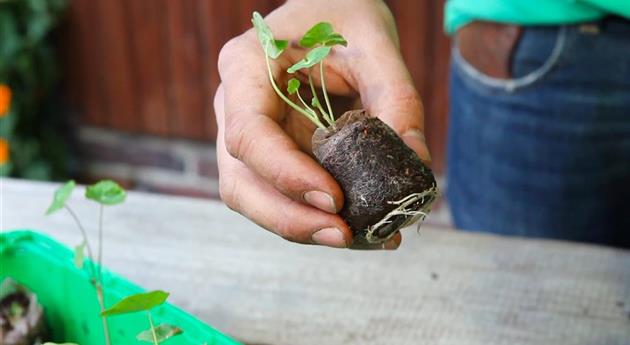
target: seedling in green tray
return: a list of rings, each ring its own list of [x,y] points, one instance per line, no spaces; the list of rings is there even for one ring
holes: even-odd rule
[[[146,311],[150,328],[139,333],[136,338],[141,341],[152,343],[156,345],[174,336],[181,334],[182,330],[178,327],[168,324],[161,324],[155,327],[150,310],[164,303],[169,294],[160,290],[136,294],[125,298],[106,310],[101,312],[101,316],[108,317],[118,315]]]
[[[101,310],[100,315],[102,319],[106,345],[111,345],[107,317],[122,314],[143,311],[147,312],[150,328],[138,334],[137,340],[151,342],[156,345],[171,337],[183,333],[181,329],[173,325],[165,324],[154,326],[150,309],[162,304],[168,298],[168,293],[161,291],[154,291],[146,293],[141,293],[126,297],[108,309],[105,308],[102,271],[103,235],[103,217],[105,206],[111,206],[123,203],[126,198],[126,191],[114,181],[104,180],[86,188],[85,197],[98,203],[99,207],[98,230],[98,246],[95,254],[85,228],[77,215],[67,202],[75,187],[75,181],[69,181],[56,190],[51,204],[45,213],[49,215],[62,209],[66,209],[75,222],[82,236],[82,240],[75,248],[75,264],[77,268],[82,269],[85,263],[84,258],[86,250],[90,260],[88,265],[91,281],[95,288],[98,301]]]

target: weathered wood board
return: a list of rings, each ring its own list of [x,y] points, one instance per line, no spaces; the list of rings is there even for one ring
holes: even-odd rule
[[[423,227],[419,236],[409,229],[400,250],[393,252],[364,252],[297,245],[283,241],[257,227],[217,202],[134,193],[130,193],[127,205],[106,209],[105,263],[110,268],[149,289],[160,288],[172,292],[171,301],[239,340],[253,344],[297,345],[374,344],[457,344],[461,345],[516,344],[585,344],[630,345],[630,251],[554,241],[518,239]],[[1,183],[1,229],[31,228],[41,230],[69,245],[79,243],[79,237],[70,217],[61,213],[45,219],[43,215],[55,186],[4,178]],[[81,199],[81,191],[76,191],[71,203],[94,235],[97,206]]]

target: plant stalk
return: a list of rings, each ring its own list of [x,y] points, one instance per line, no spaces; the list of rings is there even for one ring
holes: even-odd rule
[[[334,128],[334,117],[330,101],[327,92],[325,82],[324,73],[323,62],[320,62],[320,75],[322,90],[325,100],[330,118],[332,122],[333,130]]]
[[[318,96],[312,80],[312,77],[310,69],[309,70],[308,75],[309,79],[309,83],[313,96],[315,99],[317,103],[317,107],[322,115],[322,116],[331,127],[335,128],[334,124],[334,120],[330,114],[329,114],[322,108],[321,103]]]
[[[293,102],[282,93],[276,84],[273,76],[268,54],[267,55],[268,45],[265,48],[265,57],[268,71],[268,75],[271,83],[274,90],[281,98],[284,101],[291,107],[305,116],[315,124],[322,129],[327,130],[325,126],[321,123],[317,117],[314,118],[313,116]]]
[[[90,266],[92,275],[92,284],[94,285],[101,312],[105,311],[103,291],[100,278],[100,264],[102,248],[100,244],[102,239],[102,205],[101,208],[101,217],[99,231],[99,250],[98,257],[99,272],[95,267],[95,262],[93,252],[91,248],[90,243],[88,240],[87,233],[76,214],[74,212],[69,206],[65,205],[63,206],[69,213],[79,227],[83,240],[86,245],[89,259],[91,264]],[[105,345],[109,345],[111,344],[109,331],[106,317],[101,316],[105,340]]]
[[[98,247],[98,280],[101,285],[102,283],[102,259],[103,237],[103,215],[104,207],[101,203],[99,210],[99,225],[98,240],[99,238]]]
[[[316,111],[309,106],[304,100],[301,96],[298,89],[298,91],[296,93],[298,98],[300,101],[304,106],[307,110],[309,112],[314,116],[316,117],[318,116]]]
[[[95,286],[97,297],[99,304],[101,312],[101,313],[105,311],[104,298],[103,290],[102,289],[102,285],[98,282],[94,282]],[[103,327],[105,339],[105,344],[107,345],[111,345],[109,330],[106,316],[101,316]]]
[[[156,333],[154,325],[150,311],[147,311],[148,319],[150,324],[151,334],[152,332],[153,341],[154,345],[159,345],[159,342],[158,342]]]
[[[68,206],[64,204],[64,207],[69,213],[72,217],[80,230],[83,240],[86,245],[87,250],[90,261],[90,266],[92,273],[92,278],[96,280],[97,278],[94,258],[90,243],[88,240],[87,233],[85,229],[82,225],[79,219],[72,209]]]

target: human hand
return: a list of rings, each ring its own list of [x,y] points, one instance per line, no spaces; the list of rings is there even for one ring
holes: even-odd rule
[[[310,156],[310,146],[314,125],[300,114],[285,105],[273,91],[268,78],[264,54],[252,29],[226,43],[219,56],[219,70],[222,82],[215,96],[214,106],[219,128],[217,142],[221,197],[228,206],[263,227],[291,241],[347,248],[352,242],[352,232],[336,213],[343,205],[343,193],[333,177]],[[412,149],[425,161],[430,160],[423,134],[423,113],[421,101],[400,55],[396,30],[392,15],[382,1],[348,0],[341,1],[329,0],[312,1],[304,0],[293,0],[278,8],[265,19],[277,38],[295,43],[314,23],[327,21],[348,40],[348,48],[335,48],[324,63],[328,94],[359,99],[368,112],[377,116],[395,130]],[[284,71],[304,56],[305,51],[296,44],[292,44],[273,64],[273,76],[282,85],[291,77]],[[402,240],[399,234],[381,247],[387,249],[396,249]],[[318,73],[313,73],[314,81],[319,86]]]

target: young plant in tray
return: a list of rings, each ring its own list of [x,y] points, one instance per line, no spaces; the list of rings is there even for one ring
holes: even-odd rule
[[[123,188],[113,181],[104,180],[86,188],[85,197],[98,203],[99,207],[98,234],[98,248],[95,256],[85,228],[72,208],[66,203],[75,188],[75,181],[69,181],[61,187],[55,192],[53,200],[46,213],[47,216],[59,210],[64,209],[71,215],[81,233],[82,239],[81,243],[75,247],[75,264],[77,268],[82,269],[84,264],[84,257],[86,250],[90,260],[89,269],[91,281],[95,288],[97,298],[101,311],[105,310],[105,306],[103,289],[102,270],[103,216],[105,206],[117,205],[125,201],[126,193]],[[103,326],[106,345],[111,345],[110,338],[106,317],[102,317]]]
[[[92,283],[95,289],[99,305],[106,345],[111,345],[107,317],[115,315],[140,311],[147,311],[150,328],[137,335],[138,340],[150,342],[156,345],[171,337],[182,333],[182,329],[165,323],[154,327],[152,316],[149,310],[164,303],[169,294],[162,291],[156,291],[136,294],[125,298],[108,309],[105,308],[103,277],[102,273],[103,233],[103,216],[105,207],[123,203],[126,198],[126,192],[121,186],[111,180],[104,180],[86,188],[85,197],[98,203],[99,207],[98,232],[98,244],[96,255],[88,238],[87,231],[74,211],[67,203],[75,187],[75,181],[69,181],[55,191],[53,201],[45,213],[49,215],[62,209],[66,209],[77,225],[83,239],[75,248],[74,262],[77,268],[83,269],[85,262],[84,258],[86,251],[89,259],[88,269]]]
[[[130,296],[123,299],[108,309],[101,312],[101,316],[107,317],[138,312],[146,312],[150,328],[141,332],[136,336],[137,340],[151,343],[157,345],[174,336],[181,334],[182,330],[178,327],[165,323],[155,326],[153,320],[152,315],[150,310],[164,303],[169,294],[163,291],[158,290],[145,293],[141,293]]]
[[[340,216],[347,222],[354,234],[354,245],[359,246],[386,242],[402,228],[424,218],[439,194],[434,176],[431,171],[391,128],[375,116],[369,114],[364,110],[351,110],[336,118],[326,89],[325,66],[324,61],[334,48],[347,47],[348,43],[341,34],[334,32],[332,24],[324,22],[318,23],[306,32],[299,42],[300,46],[309,50],[304,58],[287,69],[288,74],[300,73],[308,81],[312,100],[304,100],[300,92],[301,82],[297,77],[288,80],[286,96],[274,79],[271,65],[273,60],[277,59],[288,46],[288,41],[275,39],[270,29],[258,12],[254,12],[252,21],[264,53],[271,86],[282,100],[317,126],[312,139],[312,151],[320,163],[339,183],[344,193],[345,201]],[[323,98],[319,97],[312,78],[313,68],[318,70]]]

